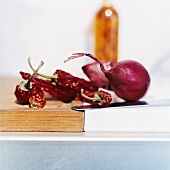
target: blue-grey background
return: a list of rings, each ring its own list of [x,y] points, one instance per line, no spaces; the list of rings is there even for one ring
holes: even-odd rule
[[[3,170],[59,170],[57,169],[65,170],[170,170],[170,142],[94,142],[96,141],[88,142],[73,142],[51,141],[53,142],[45,141],[0,141],[0,169]]]

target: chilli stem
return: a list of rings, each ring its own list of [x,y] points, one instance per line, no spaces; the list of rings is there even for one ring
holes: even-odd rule
[[[49,79],[57,79],[57,74],[56,74],[52,76],[47,75],[40,73],[37,71],[36,74],[42,77]],[[28,61],[29,65],[31,69],[35,72],[36,71],[32,65],[31,62],[31,58],[29,56]]]
[[[44,63],[45,62],[41,61],[37,68],[38,69],[33,70],[34,72],[28,80],[25,85],[24,85],[26,89],[29,89],[30,87],[30,83],[32,79],[37,73],[39,70],[44,64]],[[27,59],[30,60],[30,57]]]

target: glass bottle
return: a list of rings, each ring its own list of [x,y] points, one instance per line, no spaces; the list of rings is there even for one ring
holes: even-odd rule
[[[101,60],[106,61],[112,61],[116,63],[118,60],[118,15],[112,5],[112,0],[103,0],[103,4],[101,8],[97,11],[94,21],[94,52],[96,57]]]

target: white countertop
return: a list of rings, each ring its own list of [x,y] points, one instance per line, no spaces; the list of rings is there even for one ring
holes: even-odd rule
[[[0,132],[0,141],[5,141],[3,140],[12,141],[170,141],[170,133],[121,133],[101,132],[89,132],[73,133],[53,132]]]

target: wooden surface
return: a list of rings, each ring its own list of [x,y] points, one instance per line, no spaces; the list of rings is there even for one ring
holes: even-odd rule
[[[83,103],[76,101],[71,102],[73,103],[64,103],[60,101],[58,101],[50,96],[47,96],[47,103],[45,107],[44,108],[36,109],[32,109],[27,105],[20,105],[15,102],[15,98],[14,93],[15,87],[21,80],[22,79],[10,78],[0,78],[0,131],[35,131],[39,132],[40,131],[44,131],[49,132],[47,131],[64,132],[82,132],[84,129],[84,113],[71,110],[71,107],[76,105],[80,105]]]

